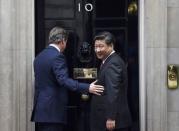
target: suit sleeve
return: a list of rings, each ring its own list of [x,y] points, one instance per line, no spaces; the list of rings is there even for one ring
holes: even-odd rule
[[[112,64],[106,69],[105,76],[105,85],[107,92],[107,104],[106,108],[107,112],[107,119],[110,119],[115,120],[116,112],[117,114],[118,99],[120,91],[122,80],[123,79],[122,76],[122,67],[118,64]]]
[[[77,81],[70,78],[69,78],[67,66],[65,59],[66,58],[62,55],[59,55],[54,61],[52,68],[54,74],[60,86],[65,87],[73,91],[86,92],[88,92],[89,88],[89,84],[83,83],[81,83]]]

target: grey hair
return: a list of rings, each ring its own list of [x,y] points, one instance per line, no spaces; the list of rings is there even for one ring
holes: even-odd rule
[[[49,34],[49,43],[57,43],[63,40],[67,40],[68,36],[68,34],[66,30],[60,27],[55,27],[53,28],[52,28]]]

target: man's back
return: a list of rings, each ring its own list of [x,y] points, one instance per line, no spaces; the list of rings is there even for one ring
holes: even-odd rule
[[[67,90],[65,87],[61,87],[58,82],[57,83],[56,77],[53,71],[54,62],[56,58],[60,57],[64,58],[64,56],[53,47],[50,47],[50,46],[45,49],[38,55],[34,61],[35,82],[35,95],[34,102],[35,106],[32,121],[41,122],[55,122],[66,123],[66,106],[68,98],[67,95]],[[66,70],[65,67],[64,70]]]
[[[55,76],[52,71],[53,71],[52,69],[55,58],[59,56],[60,54],[63,57],[61,53],[59,53],[54,47],[50,47],[50,46],[45,49],[38,55],[34,61],[34,66],[35,78],[35,82],[36,86],[42,86],[46,85],[45,86],[49,84],[53,86],[59,86],[56,84],[58,84],[55,78]]]

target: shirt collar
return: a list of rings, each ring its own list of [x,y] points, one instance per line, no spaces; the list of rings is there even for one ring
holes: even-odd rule
[[[103,65],[109,56],[110,56],[114,53],[116,52],[114,50],[102,61]]]
[[[56,48],[60,53],[60,50],[57,45],[56,45],[52,43],[53,44],[48,45],[53,47]]]

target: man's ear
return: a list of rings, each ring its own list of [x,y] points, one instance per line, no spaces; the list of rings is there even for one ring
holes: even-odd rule
[[[67,40],[63,38],[62,42],[63,40],[63,43],[67,43]]]
[[[58,44],[59,45],[63,44],[63,40],[61,41],[59,41]]]
[[[65,43],[64,39],[63,41],[62,39],[61,44],[64,45]]]
[[[60,41],[56,42],[57,45],[61,44],[60,43]]]

